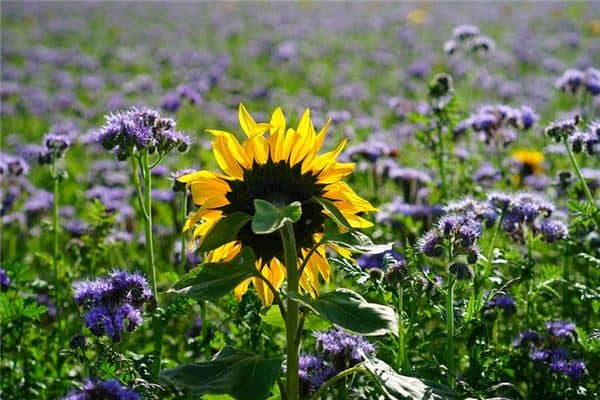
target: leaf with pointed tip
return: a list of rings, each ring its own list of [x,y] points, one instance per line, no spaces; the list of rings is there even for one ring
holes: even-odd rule
[[[373,336],[384,335],[390,333],[397,334],[398,326],[398,321],[397,316],[393,308],[379,304],[367,302],[360,294],[348,289],[341,288],[331,292],[320,294],[317,298],[313,299],[307,296],[301,296],[291,293],[289,295],[306,306],[317,315],[322,318],[357,334],[368,336]]]
[[[199,396],[205,394],[228,394],[238,400],[259,400],[266,399],[279,373],[282,359],[265,359],[258,355],[226,347],[218,353],[209,362],[184,364],[161,372],[159,377],[163,382],[189,390],[192,395]]]
[[[324,209],[330,217],[337,225],[342,227],[352,232],[354,229],[347,220],[342,213],[337,207],[334,202],[330,200],[325,198],[313,197],[315,201],[317,201]]]
[[[269,234],[275,232],[285,225],[286,222],[294,223],[300,220],[302,213],[301,203],[297,201],[291,203],[281,208],[280,208],[265,200],[259,199],[254,200],[255,213],[252,219],[252,231],[256,234]]]
[[[201,245],[198,250],[201,252],[206,252],[217,248],[225,244],[235,240],[238,233],[243,226],[248,222],[252,220],[252,216],[237,211],[219,220],[203,240]]]
[[[218,263],[207,263],[185,274],[173,287],[169,289],[167,293],[174,293],[188,296],[200,300],[214,301],[232,291],[235,287],[248,278],[258,275],[255,265],[255,256],[253,250],[249,247],[245,247],[239,254],[230,261]]]
[[[372,374],[383,391],[387,399],[392,400],[436,400],[453,399],[457,397],[450,387],[432,381],[401,375],[396,372],[386,363],[376,358],[363,353],[364,365],[368,371]]]
[[[308,331],[317,330],[324,330],[328,329],[331,325],[329,322],[324,320],[313,314],[308,314],[305,318],[303,329]],[[285,328],[285,321],[282,317],[278,307],[270,307],[268,311],[263,315],[261,315],[261,319],[268,324],[276,327]]]

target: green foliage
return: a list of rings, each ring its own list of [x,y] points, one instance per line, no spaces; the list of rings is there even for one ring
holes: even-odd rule
[[[168,293],[173,293],[188,296],[198,300],[216,300],[229,293],[238,285],[245,280],[258,275],[255,265],[255,258],[254,253],[251,248],[246,247],[230,261],[218,263],[207,263],[202,266],[191,271],[184,276],[168,290]]]
[[[277,231],[288,222],[294,223],[300,220],[302,213],[301,203],[297,201],[291,203],[280,208],[273,204],[267,201],[259,199],[254,200],[255,213],[252,219],[252,231],[256,234],[269,234]]]
[[[322,293],[315,299],[305,296],[293,296],[300,302],[321,318],[355,333],[362,335],[375,336],[389,334],[397,334],[398,328],[398,320],[394,310],[390,307],[378,304],[368,302],[359,294],[351,290],[341,288],[332,292]]]
[[[204,238],[200,247],[199,246],[199,251],[206,252],[217,248],[236,239],[238,233],[244,225],[253,219],[253,217],[247,214],[240,212],[235,212],[219,220],[211,230],[209,235]]]
[[[270,389],[278,375],[281,365],[281,359],[265,359],[255,354],[244,352],[227,347],[222,350],[210,361],[202,363],[185,364],[174,368],[165,370],[160,373],[160,378],[166,383],[184,388],[194,395],[202,395],[207,393],[216,394],[228,394],[239,400],[259,400],[268,398]]]

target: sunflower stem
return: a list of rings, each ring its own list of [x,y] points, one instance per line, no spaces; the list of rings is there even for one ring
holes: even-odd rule
[[[286,325],[287,363],[287,400],[298,400],[299,392],[299,338],[296,338],[299,324],[298,317],[299,309],[297,301],[292,298],[291,294],[295,294],[298,292],[299,280],[299,274],[297,262],[297,249],[293,225],[289,222],[287,222],[280,230],[287,273],[287,317],[285,321]]]

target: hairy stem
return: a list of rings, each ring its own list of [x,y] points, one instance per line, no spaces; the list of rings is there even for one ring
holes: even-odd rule
[[[186,234],[182,229],[180,234],[181,245],[179,273],[182,275],[185,273],[185,266],[187,258],[186,253],[187,255],[186,248]],[[187,216],[187,205],[188,199],[187,188],[183,194],[182,203],[182,216],[181,214],[182,220],[182,228],[185,224]]]
[[[455,366],[454,361],[454,311],[453,306],[454,298],[454,287],[456,281],[454,275],[449,276],[449,283],[447,291],[446,302],[447,324],[447,362],[449,371],[448,376],[449,383],[452,387],[454,381]]]
[[[296,335],[299,326],[298,315],[299,308],[297,302],[289,295],[298,293],[299,277],[297,262],[297,250],[293,226],[289,221],[280,230],[284,252],[285,264],[287,271],[287,290],[288,296],[287,300],[286,331],[287,355],[287,400],[298,400],[299,392],[299,380],[298,376],[299,368],[299,350]]]
[[[583,175],[575,157],[569,145],[565,139],[564,144],[571,163],[580,181],[584,191],[587,201],[592,204],[596,204],[593,197]]]

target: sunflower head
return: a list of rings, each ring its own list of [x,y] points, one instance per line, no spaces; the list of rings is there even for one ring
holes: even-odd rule
[[[331,151],[320,153],[329,126],[330,119],[317,133],[310,118],[310,111],[306,109],[295,129],[287,127],[283,111],[279,107],[273,112],[269,122],[257,123],[241,103],[239,109],[239,122],[245,137],[241,143],[233,133],[217,130],[208,130],[214,136],[213,153],[222,173],[201,170],[181,177],[179,181],[186,184],[191,191],[194,202],[199,208],[188,217],[184,230],[191,232],[192,242],[201,246],[218,222],[233,215],[245,215],[252,217],[256,213],[254,200],[264,200],[281,207],[298,201],[301,205],[302,213],[300,218],[293,226],[298,252],[297,257],[299,266],[323,237],[325,220],[331,217],[320,199],[325,199],[333,203],[352,228],[371,227],[371,223],[358,214],[374,210],[370,203],[357,195],[342,179],[354,170],[354,163],[342,163],[335,160],[347,144],[345,139]],[[251,247],[256,255],[256,268],[276,290],[282,286],[286,276],[281,239],[277,233],[255,234],[248,219],[242,219],[241,226],[232,240],[210,251],[206,257],[209,262],[229,261],[238,254],[243,247]],[[323,245],[319,245],[308,260],[300,278],[300,289],[315,297],[319,290],[319,277],[329,280],[330,272]],[[262,279],[251,278],[238,286],[234,292],[240,299],[252,282],[264,304],[271,305],[273,295]],[[349,256],[348,252],[335,247],[342,255]]]

